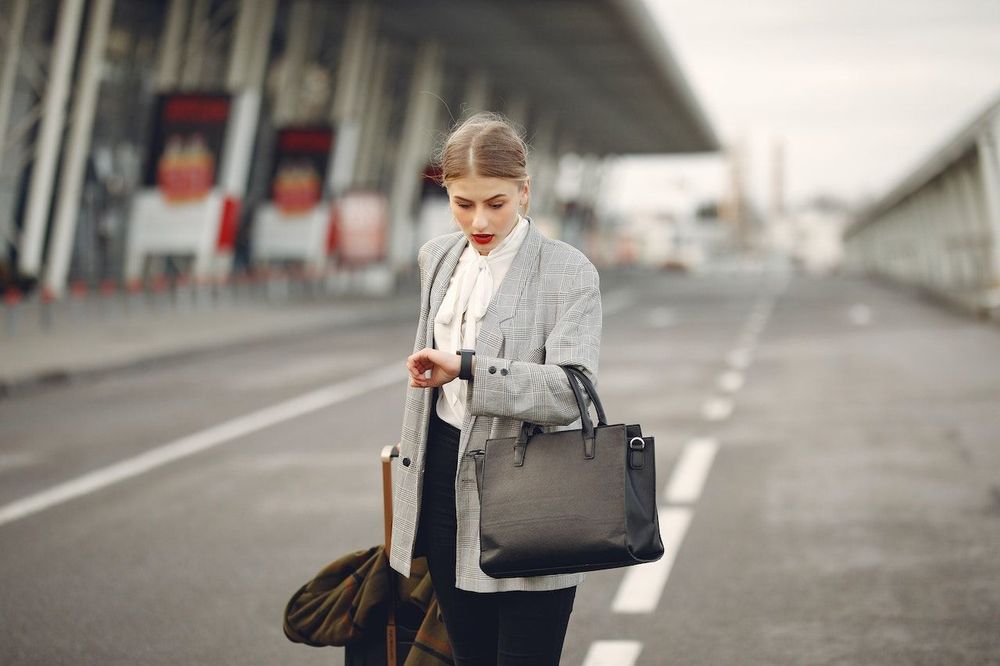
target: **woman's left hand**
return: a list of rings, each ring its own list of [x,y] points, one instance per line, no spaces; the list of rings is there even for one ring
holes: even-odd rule
[[[438,387],[457,378],[460,369],[461,357],[456,354],[452,354],[436,349],[426,347],[407,358],[407,367],[411,377],[410,386],[419,388]],[[431,373],[429,379],[423,375],[430,369]]]

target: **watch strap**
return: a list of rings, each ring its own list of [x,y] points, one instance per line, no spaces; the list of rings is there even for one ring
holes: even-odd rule
[[[461,356],[460,368],[458,378],[468,381],[472,380],[473,376],[472,371],[472,358],[476,351],[469,349],[461,349],[455,353]]]

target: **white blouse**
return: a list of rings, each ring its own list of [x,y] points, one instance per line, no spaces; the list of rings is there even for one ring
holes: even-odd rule
[[[515,257],[520,246],[527,234],[529,222],[526,218],[519,216],[518,222],[508,236],[486,255],[480,255],[470,241],[460,257],[441,305],[434,319],[434,342],[437,349],[453,354],[460,349],[474,349],[482,321],[493,295],[497,292]],[[457,378],[441,386],[436,406],[438,417],[459,429],[463,426],[465,415],[465,401],[468,385],[468,381]]]

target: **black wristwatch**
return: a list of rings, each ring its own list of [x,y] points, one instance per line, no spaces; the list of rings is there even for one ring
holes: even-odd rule
[[[469,381],[473,380],[472,365],[472,358],[475,354],[475,349],[462,349],[455,352],[456,354],[461,356],[460,370],[457,378]]]

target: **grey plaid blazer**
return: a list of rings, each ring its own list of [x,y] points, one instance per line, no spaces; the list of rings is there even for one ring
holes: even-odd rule
[[[461,431],[456,489],[457,524],[456,587],[469,591],[548,590],[572,586],[584,581],[585,573],[497,579],[488,576],[479,568],[479,504],[473,459],[464,456],[466,451],[484,447],[486,439],[516,436],[524,420],[541,425],[548,431],[580,427],[579,411],[566,377],[558,365],[578,365],[596,384],[602,325],[602,311],[598,273],[586,256],[571,245],[543,236],[529,218],[529,230],[482,321],[476,344],[476,367],[466,398],[466,417]],[[393,517],[390,566],[405,577],[409,576],[419,515],[429,418],[434,388],[410,388],[408,378],[399,454],[393,463]],[[418,259],[421,283],[421,301],[414,351],[433,346],[433,321],[467,240],[460,231],[433,238],[421,247]]]

